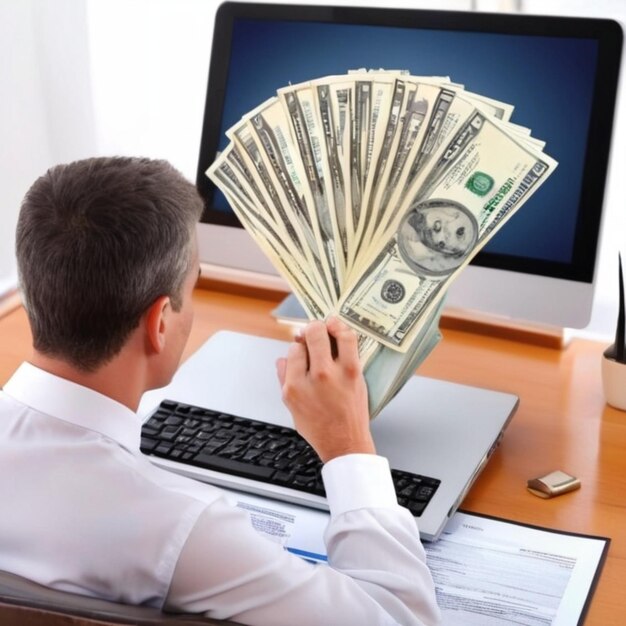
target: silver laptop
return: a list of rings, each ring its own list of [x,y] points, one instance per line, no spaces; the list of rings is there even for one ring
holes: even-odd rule
[[[414,376],[371,424],[378,452],[388,458],[392,468],[440,479],[441,483],[423,513],[417,519],[423,540],[435,540],[496,448],[518,404],[518,399],[515,395]],[[293,428],[291,416],[281,401],[281,393],[275,370],[275,359],[286,355],[288,344],[285,342],[225,331],[216,334],[185,362],[168,387],[146,393],[138,410],[146,418],[164,398]],[[157,465],[193,478],[227,488],[327,510],[325,498],[285,487],[252,480],[156,457],[148,457]]]

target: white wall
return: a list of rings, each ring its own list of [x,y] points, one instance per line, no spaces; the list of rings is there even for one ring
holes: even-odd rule
[[[83,3],[70,0],[57,0],[53,3],[42,0],[0,0],[0,121],[0,295],[14,286],[16,281],[13,235],[20,202],[32,181],[54,163],[90,156],[96,149],[92,104],[85,7]]]
[[[0,66],[0,163],[0,293],[14,282],[13,233],[20,200],[31,182],[50,165],[91,155],[128,154],[167,158],[193,181],[197,164],[214,15],[218,4],[212,0],[9,0],[0,0],[0,50],[4,62]],[[617,286],[616,264],[617,250],[626,251],[626,213],[622,204],[625,197],[624,160],[626,139],[625,114],[626,98],[620,98],[602,239],[596,302],[589,333],[604,337],[611,335],[616,314]],[[611,17],[626,22],[625,0],[461,0],[401,1],[335,0],[334,4],[416,8],[507,10],[522,9],[529,12]],[[303,2],[307,4],[333,4],[332,0]]]
[[[9,289],[15,281],[15,267],[12,240],[7,234],[14,231],[19,203],[34,175],[50,162],[50,148],[47,133],[47,123],[38,64],[36,41],[32,26],[32,2],[11,3],[6,0],[0,2],[0,57],[3,61],[0,65],[0,157],[0,217],[1,221],[0,238],[0,294]]]

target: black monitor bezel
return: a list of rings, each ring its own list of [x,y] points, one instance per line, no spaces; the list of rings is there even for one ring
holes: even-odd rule
[[[219,144],[233,23],[237,19],[304,21],[374,25],[408,28],[455,30],[556,37],[592,38],[598,41],[598,60],[580,199],[571,264],[510,256],[483,251],[471,263],[475,265],[588,283],[593,282],[611,142],[623,38],[622,29],[616,21],[608,19],[426,10],[294,5],[277,5],[253,3],[224,2],[216,12],[196,184],[206,204],[201,221],[212,224],[241,227],[235,215],[213,209],[210,203],[216,188],[204,173],[215,157]]]

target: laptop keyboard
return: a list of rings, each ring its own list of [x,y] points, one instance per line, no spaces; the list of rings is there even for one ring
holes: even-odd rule
[[[291,488],[320,496],[325,496],[321,473],[322,462],[308,443],[293,429],[164,399],[142,427],[141,448],[142,453],[190,465]],[[420,517],[440,484],[440,480],[392,468],[391,473],[399,504],[409,509],[414,516]]]

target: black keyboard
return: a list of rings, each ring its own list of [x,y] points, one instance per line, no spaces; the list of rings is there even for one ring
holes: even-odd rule
[[[308,443],[293,429],[171,401],[165,399],[142,426],[141,451],[146,454],[220,472],[283,486],[321,496],[325,496],[321,473],[322,462]],[[408,508],[415,517],[421,515],[440,484],[440,480],[399,470],[392,469],[391,473],[399,504]]]

